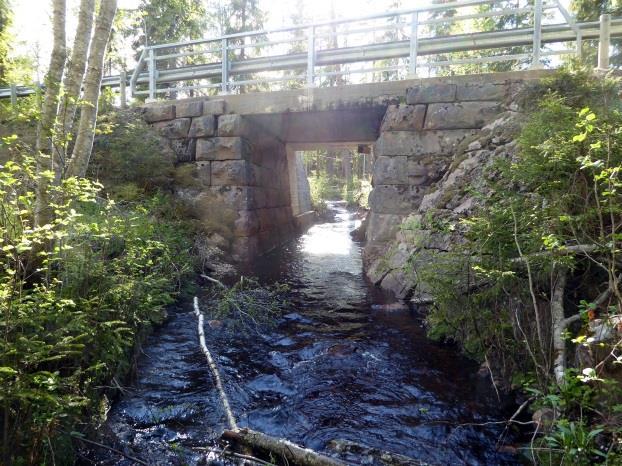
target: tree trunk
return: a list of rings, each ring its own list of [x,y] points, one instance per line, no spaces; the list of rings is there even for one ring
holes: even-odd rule
[[[567,268],[559,268],[553,290],[551,300],[551,313],[553,336],[553,349],[554,353],[553,370],[556,381],[559,385],[563,385],[566,367],[566,342],[563,336],[564,332],[569,324],[569,320],[565,318],[564,306],[563,302],[567,278]]]
[[[117,9],[117,0],[102,0],[96,22],[95,29],[89,53],[88,66],[84,82],[84,90],[83,101],[76,139],[71,159],[67,167],[67,175],[84,177],[86,173],[90,159],[92,148],[97,115],[100,89],[103,72],[104,57],[111,30],[112,24]]]
[[[84,76],[88,51],[91,38],[93,20],[95,9],[95,0],[81,0],[76,35],[74,40],[72,52],[64,82],[64,95],[60,102],[59,115],[59,123],[61,125],[61,134],[69,135],[72,131],[77,107],[77,102],[80,97],[80,93]],[[64,166],[65,161],[61,159],[61,162]]]
[[[273,458],[280,460],[284,459],[286,463],[294,464],[304,466],[345,466],[346,463],[317,453],[309,449],[303,448],[284,439],[278,439],[259,432],[244,428],[236,430],[225,430],[222,435],[223,439],[231,441],[269,452]]]
[[[66,0],[53,0],[53,45],[49,68],[45,80],[46,89],[42,105],[40,119],[38,124],[35,148],[36,166],[38,177],[36,192],[35,219],[34,220],[35,226],[40,226],[49,222],[52,213],[48,203],[47,191],[50,180],[44,173],[53,169],[52,158],[52,142],[51,138],[58,107],[58,99],[60,91],[60,85],[65,65],[66,55],[66,35],[65,28]]]

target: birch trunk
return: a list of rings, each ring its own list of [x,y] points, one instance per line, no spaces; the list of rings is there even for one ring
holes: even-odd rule
[[[76,33],[66,75],[63,82],[64,94],[61,100],[58,114],[59,134],[63,135],[63,144],[59,147],[57,164],[64,169],[66,162],[67,138],[72,133],[78,100],[80,96],[85,70],[87,56],[91,39],[93,20],[95,9],[95,0],[81,0]]]
[[[38,125],[35,147],[36,166],[38,177],[36,192],[35,217],[34,222],[37,227],[48,223],[51,218],[51,211],[48,204],[47,189],[50,179],[44,173],[53,169],[52,156],[53,143],[51,138],[58,107],[58,99],[66,58],[66,34],[65,30],[66,0],[53,0],[53,45],[49,68],[45,78],[46,89],[41,110],[41,114]]]
[[[567,278],[567,270],[561,267],[557,274],[555,285],[554,284],[551,300],[551,312],[553,339],[553,349],[554,353],[553,370],[556,381],[559,385],[563,384],[566,367],[566,342],[563,336],[564,332],[573,319],[566,319],[565,315],[563,302]]]
[[[67,167],[67,176],[73,176],[84,177],[88,167],[92,148],[98,108],[98,101],[103,71],[103,65],[105,52],[110,35],[111,29],[117,6],[117,0],[102,0],[96,22],[88,58],[88,66],[84,82],[84,89],[83,100],[76,138],[71,158]]]

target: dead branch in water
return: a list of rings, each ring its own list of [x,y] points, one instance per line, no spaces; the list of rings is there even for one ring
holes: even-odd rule
[[[279,458],[291,464],[310,466],[346,466],[348,463],[319,454],[312,450],[301,447],[284,439],[279,439],[246,428],[237,430],[225,430],[222,435],[223,439],[238,443],[267,451]]]
[[[237,424],[229,404],[228,398],[224,389],[218,368],[209,350],[206,346],[204,328],[204,317],[200,310],[197,297],[194,297],[194,312],[198,319],[198,332],[201,349],[205,356],[216,383],[217,390],[218,390],[221,402],[224,408],[230,430],[237,430]]]
[[[198,298],[194,296],[194,312],[198,320],[198,332],[201,349],[206,358],[211,372],[215,380],[220,399],[225,411],[229,430],[225,430],[222,435],[223,439],[233,442],[240,446],[244,446],[266,451],[283,459],[287,462],[303,466],[345,466],[346,463],[330,458],[294,444],[284,439],[279,439],[248,429],[239,429],[229,403],[217,365],[206,345],[204,329],[204,317],[199,307]],[[253,458],[247,455],[247,459]]]

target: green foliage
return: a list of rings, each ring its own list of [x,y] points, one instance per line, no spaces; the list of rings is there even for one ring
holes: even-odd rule
[[[68,433],[78,428],[86,413],[97,414],[98,402],[109,379],[126,375],[137,336],[145,327],[163,320],[164,306],[171,302],[189,268],[188,250],[183,247],[179,232],[150,215],[156,200],[147,205],[121,210],[113,202],[100,199],[101,185],[84,179],[70,178],[49,186],[50,207],[55,213],[50,224],[33,227],[35,203],[34,187],[40,176],[53,177],[52,173],[35,174],[34,161],[26,157],[18,162],[7,162],[0,172],[0,326],[3,336],[0,342],[0,416],[3,422],[2,451],[5,462],[19,459],[31,465],[46,462],[69,464],[71,451]]]
[[[146,124],[135,110],[123,112],[112,112],[99,116],[98,125],[88,176],[103,183],[108,193],[118,201],[137,201],[157,191],[167,191],[171,189],[174,177],[174,163],[171,155],[167,156],[155,131]]]
[[[213,298],[217,304],[212,307],[210,318],[220,320],[226,319],[228,324],[236,329],[247,332],[258,332],[263,328],[272,325],[289,305],[283,296],[288,288],[284,285],[275,284],[270,286],[262,286],[255,279],[242,276],[233,286],[227,288],[223,285],[213,288]]]
[[[559,414],[551,434],[541,442],[541,461],[546,464],[591,464],[607,451],[610,459],[620,454],[617,437],[621,421],[611,413],[619,401],[618,372],[611,364],[585,368],[581,374],[570,374],[566,384],[550,384],[556,354],[553,350],[553,336],[559,324],[552,314],[553,292],[561,270],[568,271],[568,283],[563,304],[567,317],[575,313],[600,315],[622,314],[622,300],[618,291],[622,216],[622,116],[616,82],[606,79],[596,79],[584,71],[574,73],[562,72],[530,89],[527,94],[539,104],[525,107],[532,112],[518,139],[519,151],[512,159],[499,159],[487,174],[480,209],[454,227],[464,231],[466,242],[434,262],[433,268],[421,272],[436,301],[428,319],[432,336],[456,340],[473,356],[491,361],[494,370],[509,381],[515,373],[533,374],[539,398],[547,400]],[[589,302],[610,286],[615,289],[604,311]],[[619,360],[616,346],[602,358]],[[440,230],[429,222],[422,229]],[[603,372],[605,367],[616,375],[607,377]],[[586,338],[573,340],[581,345]]]

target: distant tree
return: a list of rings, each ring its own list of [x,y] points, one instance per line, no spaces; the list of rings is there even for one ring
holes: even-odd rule
[[[622,0],[572,0],[570,5],[571,9],[578,21],[598,21],[601,14],[609,13],[613,16],[618,16],[622,14]],[[596,65],[597,55],[597,41],[585,42],[583,48],[583,58],[586,63]],[[618,39],[612,39],[612,44],[614,51],[610,61],[616,66],[622,65],[622,40]]]
[[[292,43],[287,53],[290,54],[298,54],[306,52],[307,48],[307,36],[305,31],[301,29],[297,29],[292,32]],[[300,26],[311,22],[311,20],[306,14],[304,0],[296,0],[292,13],[290,16],[290,22],[292,26]],[[306,79],[300,79],[287,82],[287,87],[292,88],[300,88],[306,86]],[[307,69],[303,67],[285,71],[285,76],[297,76],[304,75]]]
[[[133,45],[136,50],[140,50],[145,45],[158,44],[198,39],[204,36],[210,21],[203,0],[142,0],[138,8],[131,33],[136,36],[136,32],[138,32]]]
[[[9,66],[8,56],[9,50],[9,30],[12,20],[12,14],[11,7],[8,0],[0,0],[0,85],[4,85],[8,84],[6,80]]]
[[[261,9],[258,0],[231,0],[225,3],[219,1],[216,8],[221,34],[227,35],[264,29],[267,13]],[[246,40],[242,38],[228,41],[230,46],[238,46],[238,48],[231,50],[229,58],[231,60],[240,61],[245,59],[249,53],[248,50],[253,49],[252,43],[258,43],[266,38],[262,35],[258,35]],[[242,81],[252,79],[252,75],[239,75],[236,80]],[[243,92],[249,89],[257,89],[259,86],[241,86],[239,91]]]
[[[464,33],[473,30],[479,32],[486,32],[527,27],[533,24],[532,14],[527,13],[511,14],[475,19],[470,22],[464,21],[443,22],[429,25],[428,30],[433,37]],[[467,74],[475,72],[485,72],[506,71],[523,68],[531,60],[523,59],[521,60],[495,61],[491,62],[437,67],[437,74]],[[451,60],[481,58],[503,55],[511,55],[527,53],[531,50],[531,46],[518,46],[480,50],[473,52],[457,52],[446,54],[441,58],[449,61]],[[476,13],[486,13],[494,10],[518,8],[520,0],[503,0],[492,5],[486,4],[475,7]],[[455,8],[431,13],[431,19],[449,19],[459,15],[467,14],[464,10],[460,11]],[[449,3],[453,0],[434,0],[435,4]],[[431,60],[441,61],[437,56]]]
[[[384,42],[393,42],[401,39],[399,30],[401,17],[394,17],[387,20],[389,24],[394,26],[394,28],[387,30],[382,34],[381,41]],[[374,73],[373,81],[387,81],[397,79],[399,75],[399,71],[382,71],[378,73]],[[399,65],[400,63],[400,59],[387,59],[374,62],[374,68],[387,68]],[[388,11],[397,10],[403,8],[402,0],[392,0],[387,6]]]

